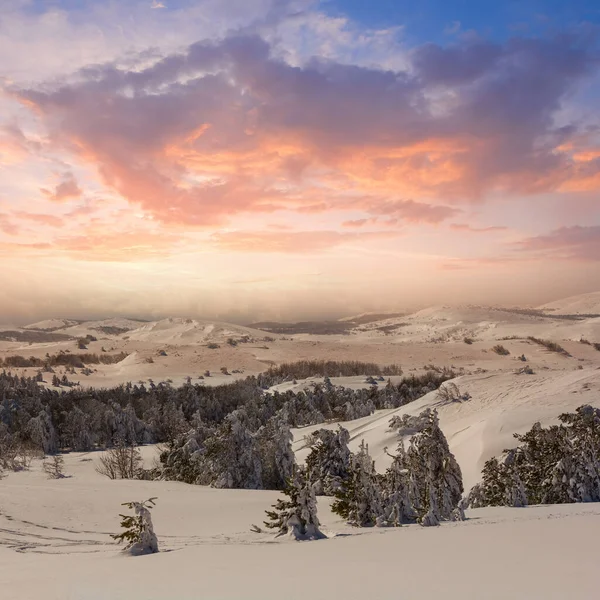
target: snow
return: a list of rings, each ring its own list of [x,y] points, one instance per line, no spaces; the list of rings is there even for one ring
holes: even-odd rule
[[[583,294],[562,299],[542,305],[538,308],[542,310],[555,312],[563,314],[600,314],[600,292],[592,292],[594,293]]]
[[[530,375],[519,375],[512,373],[488,373],[458,377],[454,381],[462,392],[468,392],[472,398],[465,402],[440,403],[435,391],[416,401],[398,409],[382,410],[363,418],[347,422],[321,424],[293,430],[297,458],[303,460],[308,453],[303,438],[319,428],[336,429],[339,423],[350,431],[350,449],[355,452],[364,438],[379,471],[383,471],[392,463],[384,448],[394,453],[399,440],[397,434],[389,430],[389,421],[393,416],[405,414],[417,415],[426,408],[437,408],[440,420],[440,425],[461,467],[466,491],[479,480],[482,467],[486,460],[515,445],[513,433],[525,433],[538,420],[544,425],[555,423],[560,413],[573,411],[584,403],[600,407],[600,369],[592,368],[569,371],[563,370]]]
[[[344,597],[348,598],[475,599],[589,599],[597,597],[597,540],[600,533],[600,504],[531,507],[523,509],[491,508],[467,511],[468,521],[432,527],[409,526],[393,529],[353,529],[344,524],[328,510],[329,499],[319,498],[319,519],[329,539],[305,543],[249,532],[252,523],[262,526],[264,512],[280,495],[275,491],[219,490],[170,482],[110,481],[94,472],[95,454],[69,454],[65,458],[67,479],[49,482],[36,464],[31,472],[11,474],[0,483],[0,585],[3,600],[25,600],[30,598],[93,600],[102,598],[137,600],[210,598],[285,599]],[[120,502],[144,499],[158,495],[152,516],[161,552],[143,557],[126,557],[108,535],[119,531]],[[289,576],[295,569],[310,574],[310,583]]]
[[[196,599],[368,598],[387,599],[556,599],[585,600],[598,597],[597,570],[597,541],[600,534],[600,503],[467,510],[465,522],[443,522],[440,527],[351,528],[330,512],[331,498],[318,497],[318,519],[328,539],[305,543],[249,530],[254,523],[262,528],[265,512],[281,495],[274,491],[214,489],[174,482],[108,480],[94,470],[102,453],[72,453],[64,456],[64,479],[49,480],[38,460],[29,471],[8,474],[0,483],[0,596],[1,600]],[[130,355],[120,363],[102,366],[82,383],[102,387],[128,381],[173,379],[176,385],[190,375],[195,382],[220,383],[234,378],[218,374],[221,366],[245,371],[240,377],[265,370],[265,365],[302,359],[367,360],[381,364],[400,363],[406,374],[421,372],[426,364],[464,368],[466,374],[454,380],[468,401],[443,403],[434,392],[400,409],[379,411],[361,419],[341,423],[349,432],[352,452],[364,441],[380,472],[387,468],[398,443],[398,433],[389,430],[389,419],[405,414],[416,415],[428,407],[437,409],[441,427],[462,471],[466,491],[479,480],[485,460],[516,444],[512,434],[525,432],[538,420],[545,426],[556,422],[558,415],[586,404],[600,406],[600,352],[577,341],[582,337],[600,343],[600,319],[562,320],[478,307],[437,307],[361,326],[347,336],[296,336],[291,340],[235,325],[188,319],[169,319],[148,323],[118,319],[77,324],[62,319],[33,324],[69,327],[72,334],[98,326],[133,327],[128,333],[89,343],[89,352],[126,352]],[[122,502],[141,501],[157,496],[152,517],[161,552],[147,556],[127,557],[109,534],[118,533]],[[49,344],[1,343],[2,355],[20,353],[39,357],[65,349],[76,352],[73,340]],[[599,292],[544,306],[555,313],[600,313]],[[303,437],[321,428],[337,429],[335,422],[293,430],[293,448],[300,462],[308,453]],[[573,355],[567,358],[523,339],[503,339],[530,335],[558,342]],[[276,385],[280,391],[306,389],[322,377]],[[364,377],[331,378],[333,385],[369,387]],[[262,341],[230,347],[225,339],[247,335]],[[524,352],[534,375],[514,373],[524,364],[514,358]],[[157,457],[157,447],[141,448],[147,468]],[[503,343],[512,354],[502,358],[489,350],[494,343]],[[222,344],[218,350],[205,347],[208,340]],[[398,325],[390,335],[376,328]],[[197,379],[208,368],[216,377]],[[476,339],[472,345],[463,344],[465,334]],[[267,334],[277,341],[263,343]]]

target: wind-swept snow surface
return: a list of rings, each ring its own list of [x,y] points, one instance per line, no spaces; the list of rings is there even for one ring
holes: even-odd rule
[[[95,454],[71,454],[66,457],[66,470],[73,477],[58,481],[47,481],[37,463],[32,471],[8,475],[0,484],[0,594],[3,600],[28,600],[33,598],[90,600],[229,599],[289,599],[320,598],[435,599],[588,599],[597,598],[597,541],[600,534],[600,504],[469,510],[467,522],[443,524],[435,529],[410,526],[394,529],[350,528],[330,513],[328,498],[319,498],[319,516],[328,539],[315,542],[296,542],[269,534],[249,532],[252,522],[261,525],[265,511],[280,494],[276,492],[212,489],[169,482],[111,481],[94,472]],[[139,557],[125,556],[108,535],[119,530],[120,503],[130,498],[152,496],[160,498],[153,512],[154,527],[161,542],[161,553]],[[292,573],[310,573],[310,590]]]

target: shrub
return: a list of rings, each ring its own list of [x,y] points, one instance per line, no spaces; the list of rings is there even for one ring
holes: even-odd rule
[[[220,345],[216,343],[212,342],[211,342],[207,344],[207,348],[212,349],[216,349],[220,348]]]
[[[495,353],[502,356],[509,355],[510,353],[511,352],[502,345],[498,344],[499,345],[495,345],[492,349]]]
[[[561,354],[567,357],[571,356],[563,347],[556,343],[549,340],[541,339],[531,336],[530,335],[527,339],[533,342],[546,348],[550,351]]]
[[[451,382],[446,382],[439,387],[437,394],[437,398],[440,402],[444,403],[461,402],[470,400],[471,396],[467,393],[461,393],[458,387],[454,382],[450,381]]]
[[[121,444],[120,445],[107,451],[99,459],[100,464],[96,466],[96,471],[112,480],[119,479],[138,479],[142,471],[142,459],[139,450],[133,446]]]
[[[50,479],[60,479],[65,477],[64,472],[64,458],[60,455],[56,455],[44,461],[43,465],[43,469]]]
[[[368,375],[375,376],[384,375],[389,376],[402,374],[402,368],[398,365],[390,365],[382,367],[374,363],[355,361],[302,360],[292,363],[283,363],[276,367],[270,367],[262,376],[270,379],[274,381],[282,381],[296,379],[304,379],[316,376],[328,376],[332,377],[341,376],[355,376]]]
[[[468,345],[472,345],[474,341],[472,338],[468,337],[464,337],[463,340],[464,343]]]

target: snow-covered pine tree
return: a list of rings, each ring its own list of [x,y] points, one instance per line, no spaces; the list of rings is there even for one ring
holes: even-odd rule
[[[568,496],[571,502],[581,502],[600,501],[600,409],[585,405],[578,408],[575,413],[562,414],[559,418],[566,428],[568,433],[570,453],[561,459],[553,471],[556,481],[555,485],[568,486]],[[556,476],[562,470],[562,478]]]
[[[388,469],[383,480],[382,498],[384,510],[384,515],[385,523],[390,526],[400,526],[406,523],[414,522],[417,516],[411,502],[409,489],[415,485],[411,480],[411,474],[406,467],[406,452],[403,441],[400,441],[396,455],[392,456],[392,463]]]
[[[306,460],[306,464],[314,479],[314,486],[316,495],[333,495],[335,491],[348,476],[351,455],[348,444],[350,438],[349,431],[339,426],[337,432],[324,429],[316,430],[306,441],[312,448]]]
[[[462,497],[463,489],[461,470],[454,456],[450,451],[447,441],[439,425],[437,411],[428,408],[419,416],[427,422],[422,430],[412,437],[405,458],[405,465],[410,474],[409,491],[410,504],[417,514],[418,522],[425,525],[444,520],[454,520]]]
[[[293,436],[288,425],[277,415],[269,420],[256,434],[255,438],[262,465],[262,479],[264,489],[285,489],[287,480],[292,477],[296,463],[292,447]]]
[[[297,467],[293,476],[287,480],[287,484],[283,492],[287,499],[279,499],[270,511],[265,511],[269,520],[263,523],[269,528],[278,530],[278,535],[287,535],[297,540],[311,540],[322,539],[326,537],[320,530],[320,525],[317,514],[317,505],[316,498],[309,474],[305,468]]]
[[[345,519],[349,523],[355,526],[363,527],[383,524],[384,518],[384,512],[382,500],[381,477],[376,473],[373,461],[368,451],[368,447],[363,440],[356,454],[351,455],[348,477],[341,482],[341,486],[333,493],[336,499],[331,506],[332,511]]]
[[[252,489],[263,489],[261,462],[255,439],[244,423],[246,416],[244,410],[240,409],[228,414],[212,436],[204,440],[204,447],[198,458],[198,465],[200,474],[197,483],[209,485],[219,488]]]
[[[135,556],[159,552],[158,541],[154,532],[150,509],[154,507],[156,498],[154,497],[142,502],[131,502],[123,503],[122,506],[125,506],[134,511],[134,515],[126,515],[120,514],[121,519],[121,527],[125,530],[120,534],[114,534],[110,536],[119,542],[126,542],[127,544],[124,550]]]
[[[27,428],[32,441],[37,446],[42,450],[44,454],[55,454],[58,449],[58,438],[48,410],[41,410],[36,417],[30,418]]]

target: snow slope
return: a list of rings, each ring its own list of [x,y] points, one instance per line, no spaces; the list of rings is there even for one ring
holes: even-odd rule
[[[319,499],[320,518],[330,539],[314,542],[296,542],[248,531],[251,523],[261,524],[265,510],[279,495],[274,492],[218,490],[169,482],[111,481],[94,472],[97,455],[70,454],[66,458],[66,472],[73,477],[57,481],[46,481],[37,463],[30,472],[11,474],[0,484],[0,592],[3,600],[96,600],[108,598],[112,600],[275,599],[375,598],[379,599],[517,600],[585,600],[597,597],[597,540],[600,533],[600,504],[533,507],[524,509],[492,508],[467,511],[468,521],[427,529],[415,525],[396,529],[350,529],[330,512],[328,499]],[[153,518],[161,553],[136,558],[123,555],[108,534],[118,531],[120,502],[158,496]]]
[[[460,377],[453,380],[463,392],[467,392],[472,396],[471,400],[461,403],[441,404],[437,397],[437,392],[433,392],[416,401],[398,409],[378,411],[370,416],[341,424],[349,430],[351,437],[350,448],[355,451],[364,438],[379,470],[383,472],[392,461],[385,449],[393,454],[399,442],[398,436],[388,429],[389,420],[395,415],[407,414],[416,415],[428,407],[437,409],[441,426],[461,467],[466,490],[479,481],[482,467],[486,460],[501,453],[504,449],[516,446],[513,433],[524,433],[538,420],[544,425],[555,422],[561,413],[572,411],[583,403],[600,407],[600,370],[591,367],[580,370],[549,371],[530,375],[518,375],[514,373],[487,373]],[[339,423],[329,423],[294,430],[294,447],[298,459],[303,460],[308,452],[303,440],[304,436],[321,427],[335,429]]]
[[[566,314],[600,314],[600,291],[596,292],[574,296],[548,303],[537,308],[543,310],[550,310]]]

